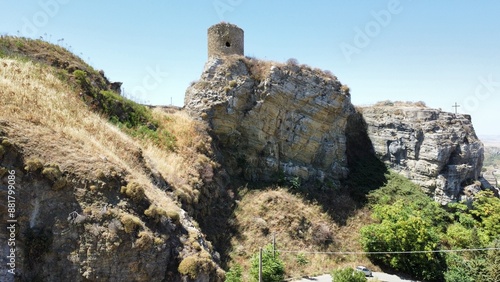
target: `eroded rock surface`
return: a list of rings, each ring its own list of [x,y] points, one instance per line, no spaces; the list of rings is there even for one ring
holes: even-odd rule
[[[233,175],[243,174],[248,180],[274,180],[282,173],[304,179],[317,179],[321,181],[326,177],[336,180],[345,178],[348,173],[346,155],[346,139],[345,134],[347,119],[354,111],[347,88],[332,75],[303,66],[265,62],[234,56],[221,59],[210,59],[206,64],[201,79],[187,89],[185,101],[186,109],[193,115],[209,121],[212,132],[218,141],[227,167]]]
[[[0,203],[0,209],[4,222],[11,213],[15,220],[15,236],[5,232],[0,232],[0,240],[6,243],[10,235],[15,245],[1,245],[1,253],[6,255],[1,258],[2,281],[204,281],[221,281],[222,271],[216,262],[219,256],[209,244],[204,235],[185,211],[173,206],[170,215],[163,212],[160,205],[156,205],[145,195],[131,198],[120,191],[120,186],[127,185],[127,171],[113,165],[111,174],[101,172],[97,179],[89,179],[69,171],[71,167],[66,164],[61,167],[41,162],[38,158],[32,159],[27,154],[35,140],[9,134],[9,140],[3,135],[3,131],[11,132],[11,127],[0,123],[0,197],[7,199],[9,181],[15,182],[14,207],[8,205],[7,201]],[[178,268],[185,259],[193,270],[189,275],[179,273]],[[92,162],[97,167],[109,168],[110,160]],[[11,248],[15,248],[14,265],[7,265],[12,260],[6,257]],[[89,160],[97,159],[90,154],[79,155]],[[78,147],[68,141],[68,148]],[[8,270],[14,271],[15,275],[8,274]],[[157,190],[158,195],[163,195],[163,191]]]
[[[368,126],[368,134],[373,144],[377,156],[397,171],[420,185],[437,201],[443,204],[459,199],[463,196],[469,196],[479,189],[477,184],[471,186],[480,176],[484,155],[483,145],[476,135],[469,116],[444,112],[417,104],[405,103],[380,103],[374,106],[361,108],[362,114]]]

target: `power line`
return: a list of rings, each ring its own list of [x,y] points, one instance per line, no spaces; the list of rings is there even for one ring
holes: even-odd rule
[[[283,253],[293,253],[316,254],[327,254],[350,255],[362,255],[385,254],[403,254],[426,253],[443,253],[466,252],[484,251],[495,250],[500,250],[500,247],[496,248],[485,248],[463,249],[440,250],[420,251],[396,251],[388,252],[390,251],[380,252],[349,252],[341,251],[337,252],[315,251],[308,251],[286,250],[277,250],[278,252]]]

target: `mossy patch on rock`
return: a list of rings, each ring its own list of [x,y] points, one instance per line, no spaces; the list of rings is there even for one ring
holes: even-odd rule
[[[142,226],[142,221],[136,216],[129,214],[123,214],[125,215],[121,216],[120,220],[123,225],[124,229],[126,233],[131,233],[135,231],[140,227]]]

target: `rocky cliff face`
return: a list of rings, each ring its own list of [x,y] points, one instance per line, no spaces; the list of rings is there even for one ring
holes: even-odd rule
[[[281,173],[292,176],[297,176],[305,180],[330,178],[338,180],[348,176],[346,152],[371,152],[369,148],[348,148],[347,136],[361,129],[348,123],[356,115],[350,100],[348,89],[333,76],[302,66],[258,61],[237,56],[211,59],[207,63],[200,79],[187,89],[185,101],[187,111],[192,115],[208,121],[214,137],[218,142],[227,167],[231,175],[243,174],[247,180],[273,180]],[[437,201],[444,204],[473,194],[482,188],[480,183],[475,181],[479,179],[483,160],[483,146],[475,134],[470,117],[427,108],[420,104],[387,102],[359,109],[367,125],[367,132],[376,155],[393,169],[419,184]]]
[[[248,180],[274,180],[282,173],[304,179],[317,179],[321,181],[326,177],[333,179],[341,179],[347,176],[346,142],[345,131],[348,117],[353,113],[353,109],[347,87],[343,86],[335,77],[318,70],[294,64],[282,64],[258,61],[241,57],[226,57],[222,59],[210,59],[206,64],[201,79],[187,89],[185,101],[186,109],[193,115],[209,121],[212,132],[218,141],[230,174],[237,175],[241,174]]]
[[[377,156],[392,168],[420,185],[437,201],[444,204],[459,199],[463,196],[470,196],[481,188],[479,183],[475,182],[480,176],[483,160],[483,145],[477,137],[475,133],[469,116],[444,112],[434,109],[427,108],[421,104],[385,102],[371,107],[361,108],[362,114],[368,126],[368,134],[373,144]]]

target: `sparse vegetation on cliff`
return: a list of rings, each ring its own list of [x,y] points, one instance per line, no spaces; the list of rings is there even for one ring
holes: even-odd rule
[[[19,264],[19,270],[26,279],[42,279],[48,281],[74,280],[76,276],[92,280],[98,276],[103,279],[134,280],[155,280],[157,275],[165,275],[165,267],[170,269],[170,279],[179,279],[178,264],[187,254],[195,255],[202,250],[191,241],[182,239],[185,228],[199,228],[197,223],[181,210],[181,206],[194,208],[203,189],[203,183],[212,181],[214,164],[210,157],[210,139],[203,126],[182,113],[153,110],[125,99],[107,88],[105,77],[62,48],[41,41],[21,38],[1,37],[0,42],[0,106],[0,138],[1,142],[0,167],[16,171],[20,185],[18,192],[24,196],[20,209],[20,241],[26,241],[29,225],[51,231],[51,243],[27,253],[27,257],[38,260],[34,270]],[[204,259],[211,262],[211,269],[219,274],[219,282],[224,275],[213,255],[213,248],[201,234],[196,245],[203,244]],[[104,263],[109,254],[117,254],[113,267]],[[102,270],[121,266],[126,271],[114,272]],[[77,265],[77,274],[69,266],[68,256],[73,258],[71,264]],[[148,265],[148,271],[139,265]],[[46,51],[46,56],[36,55]],[[38,246],[41,240],[33,240]],[[87,253],[93,256],[87,260]]]
[[[457,277],[496,277],[499,253],[495,250],[463,255],[444,256],[430,255],[370,257],[332,252],[371,250],[432,250],[438,248],[469,248],[479,246],[498,246],[499,218],[493,211],[500,209],[497,199],[485,193],[478,194],[478,200],[473,205],[455,204],[445,209],[434,203],[415,186],[401,177],[386,173],[387,169],[369,150],[365,124],[346,118],[348,136],[336,136],[332,139],[318,138],[318,156],[339,142],[349,144],[335,151],[347,150],[346,157],[350,174],[344,181],[303,179],[298,176],[305,171],[300,165],[295,167],[297,175],[285,179],[283,171],[277,170],[279,185],[247,180],[244,176],[253,176],[260,155],[236,158],[234,163],[219,163],[225,147],[212,145],[219,137],[204,123],[191,118],[186,112],[147,107],[126,99],[112,90],[103,72],[96,71],[63,48],[40,41],[13,37],[0,37],[0,176],[4,177],[9,168],[15,170],[23,184],[18,188],[24,197],[19,217],[22,222],[20,239],[28,248],[24,254],[28,263],[36,262],[33,267],[22,265],[26,280],[69,281],[77,277],[83,280],[100,280],[141,281],[195,279],[221,281],[225,278],[221,267],[233,266],[227,281],[246,281],[255,275],[255,253],[275,238],[281,261],[274,264],[275,279],[326,273],[335,268],[363,264],[377,270],[371,261],[424,278],[443,278],[450,282]],[[283,64],[242,57],[230,57],[222,89],[229,96],[245,84],[231,72],[231,59],[247,66],[249,77],[259,83],[266,80],[274,65],[285,78],[292,71],[331,86],[329,93],[338,93],[342,102],[349,98],[349,88],[341,84],[333,74],[301,65],[295,59]],[[242,137],[232,129],[228,144],[240,144]],[[300,130],[282,126],[294,139]],[[317,119],[326,119],[325,128],[331,124],[328,111]],[[211,83],[201,82],[193,87],[210,87]],[[293,126],[300,122],[285,115]],[[438,270],[446,271],[443,277],[435,275]],[[419,101],[411,107],[425,107]],[[202,103],[209,104],[209,98],[205,97]],[[472,262],[474,267],[465,269]]]
[[[279,251],[273,251],[273,246],[269,244],[262,249],[262,281],[277,282],[283,281],[285,277],[285,265],[280,256]],[[250,271],[251,277],[251,281],[255,282],[259,280],[259,253],[256,253],[252,258],[251,263],[251,267]]]

